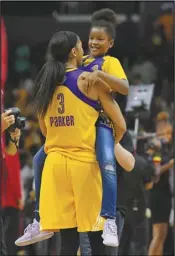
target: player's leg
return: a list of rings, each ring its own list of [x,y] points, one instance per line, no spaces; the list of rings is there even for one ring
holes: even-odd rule
[[[78,250],[80,242],[79,239],[79,234],[77,230],[77,228],[72,228],[70,229],[64,229],[60,230],[61,242],[60,256],[61,255],[77,255]]]
[[[40,225],[42,231],[50,231],[54,230],[54,231],[62,229],[75,228],[77,227],[75,207],[74,199],[74,195],[72,186],[71,177],[67,167],[67,158],[60,154],[56,152],[52,152],[47,155],[42,175],[42,182],[41,184],[39,209],[40,215]]]
[[[79,232],[89,232],[93,234],[91,235],[89,234],[91,246],[92,246],[92,255],[104,255],[104,250],[105,246],[103,244],[103,240],[101,236],[104,225],[105,219],[100,216],[101,205],[102,195],[102,187],[101,176],[98,164],[94,163],[82,162],[70,159],[67,166],[71,169],[71,177],[75,199],[76,214],[77,226]]]
[[[103,230],[105,219],[100,216],[101,205],[102,193],[102,189],[101,176],[98,164],[96,163],[81,162],[73,159],[69,159],[67,166],[68,170],[70,170],[71,181],[73,189],[74,198],[76,213],[76,218],[78,230],[80,232],[96,231]]]
[[[39,239],[41,239],[38,241],[40,241],[51,238],[52,237],[54,233],[52,232],[40,232],[40,225],[39,223],[40,219],[39,212],[39,206],[40,192],[42,173],[43,169],[45,160],[46,159],[46,155],[44,151],[44,146],[42,146],[38,152],[36,154],[33,159],[34,176],[35,188],[36,201],[35,202],[35,218],[33,221],[33,223],[28,225],[24,231],[24,235],[19,238],[15,241],[15,244],[19,246],[23,246],[27,245],[32,244]]]
[[[102,200],[102,205],[101,214],[106,220],[103,233],[104,244],[108,246],[112,246],[116,247],[118,246],[118,242],[117,227],[115,219],[116,219],[117,197],[117,181],[116,166],[116,162],[114,152],[114,143],[115,143],[112,129],[106,125],[105,125],[98,121],[97,127],[96,140],[96,153],[98,162],[100,167],[102,178],[103,195]]]
[[[104,243],[103,245],[102,235],[102,231],[98,231],[96,232],[88,232],[88,235],[91,248],[92,253],[91,254],[92,256],[95,255],[107,255],[105,250],[106,250]]]

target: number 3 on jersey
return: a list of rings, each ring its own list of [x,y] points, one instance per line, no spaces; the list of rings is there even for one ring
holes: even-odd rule
[[[59,102],[58,112],[61,114],[63,114],[65,110],[64,103],[64,95],[61,93],[60,92],[57,96],[57,99]]]

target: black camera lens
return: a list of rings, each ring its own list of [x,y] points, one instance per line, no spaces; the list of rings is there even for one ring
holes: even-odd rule
[[[24,129],[25,125],[25,122],[26,118],[22,117],[17,117],[16,120],[16,128],[20,129]]]
[[[24,129],[25,128],[25,124],[26,118],[22,117],[19,119],[21,119],[20,128],[18,129]]]

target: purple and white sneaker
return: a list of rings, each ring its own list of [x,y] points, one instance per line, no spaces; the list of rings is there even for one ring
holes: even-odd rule
[[[107,246],[114,247],[118,247],[119,243],[118,237],[117,228],[115,221],[115,219],[107,219],[104,225],[104,228],[102,236],[103,240],[103,244],[105,244]]]
[[[24,235],[19,238],[15,241],[15,244],[18,246],[24,246],[32,244],[51,238],[54,234],[53,232],[45,231],[40,231],[40,226],[39,222],[34,219],[32,224],[29,224],[24,231]]]

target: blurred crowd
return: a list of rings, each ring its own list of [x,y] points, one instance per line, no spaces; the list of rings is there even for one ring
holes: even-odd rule
[[[173,57],[173,15],[170,8],[162,7],[161,13],[154,21],[146,22],[145,32],[141,33],[140,23],[135,22],[129,18],[117,26],[117,37],[116,44],[111,53],[112,56],[118,57],[122,64],[131,85],[148,84],[155,83],[155,88],[151,106],[150,116],[145,120],[141,121],[139,130],[143,135],[147,132],[164,134],[160,136],[168,143],[167,152],[161,151],[161,157],[170,160],[173,156],[172,152],[173,128],[174,98]],[[41,43],[32,47],[28,45],[13,45],[9,44],[9,51],[8,76],[5,88],[5,109],[14,106],[20,108],[22,116],[26,117],[26,125],[22,133],[19,152],[9,160],[13,163],[13,173],[8,175],[13,175],[11,182],[7,176],[6,181],[9,189],[5,193],[3,204],[4,210],[4,219],[12,218],[11,220],[5,228],[6,232],[7,244],[11,251],[8,255],[13,255],[17,248],[11,244],[22,234],[24,228],[32,221],[33,215],[33,206],[35,197],[33,181],[33,173],[32,158],[43,144],[44,140],[39,128],[35,113],[32,112],[30,105],[33,94],[34,81],[37,74],[46,57],[46,46],[45,41]],[[57,235],[52,239],[34,246],[28,246],[22,249],[22,251],[18,249],[18,253],[28,255],[55,255],[59,248],[59,243],[55,243],[55,239],[58,239]],[[82,7],[87,12],[92,13],[93,3],[85,3],[75,2],[62,2],[59,6],[58,11],[62,14],[75,14],[82,13]],[[137,146],[137,153],[140,155],[146,152],[145,145],[150,145],[153,143],[152,149],[157,151],[157,144],[160,140],[157,138],[152,139],[143,139],[138,141]],[[116,98],[124,111],[127,100],[122,96],[118,95]],[[108,7],[105,3],[100,3],[94,7],[97,9],[104,7],[114,8],[116,4],[111,2]],[[151,241],[151,215],[148,209],[147,216],[150,236],[149,241]],[[171,167],[167,172],[167,179],[173,180],[172,176],[173,172]],[[172,230],[170,228],[170,237],[168,241],[168,247],[171,253]],[[128,128],[132,130],[134,119],[128,118]],[[6,133],[6,149],[10,151],[9,146],[8,136]],[[162,193],[166,193],[163,186],[159,186]],[[9,207],[17,209],[8,213]],[[170,224],[175,225],[171,215]],[[170,204],[172,195],[168,193]],[[84,42],[85,46],[85,50],[87,50],[87,42]],[[16,174],[20,172],[21,180]],[[15,216],[16,222],[12,221]],[[174,185],[170,182],[170,187]],[[147,208],[150,208],[148,203]],[[16,181],[14,186],[14,180]]]

